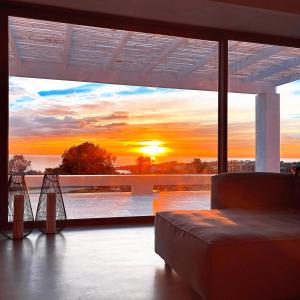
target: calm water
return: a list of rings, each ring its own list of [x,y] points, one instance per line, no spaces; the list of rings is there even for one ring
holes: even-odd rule
[[[56,167],[60,164],[61,160],[61,156],[59,155],[24,155],[25,159],[30,160],[32,163],[32,169],[37,170],[44,171],[46,167],[47,168],[52,168]],[[123,160],[123,164],[133,164],[135,163],[134,159],[131,160],[133,161],[128,163],[128,158],[126,158],[127,162],[126,162],[124,157],[120,157],[117,161],[118,164],[121,165]],[[300,161],[300,158],[282,158],[281,160],[288,162],[291,162]],[[169,160],[176,160],[186,162],[192,161],[193,158],[189,159],[185,158],[173,158]],[[215,161],[216,159],[217,158],[208,157],[204,157],[203,156],[202,161]],[[254,160],[254,158],[230,158],[230,160]],[[10,155],[11,159],[12,155]]]

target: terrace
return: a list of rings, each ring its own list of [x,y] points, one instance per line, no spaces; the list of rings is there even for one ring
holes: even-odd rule
[[[91,218],[133,217],[154,215],[157,211],[168,210],[194,209],[209,209],[210,205],[210,193],[208,190],[192,191],[160,191],[152,192],[155,185],[163,185],[167,186],[174,185],[194,185],[200,183],[205,186],[210,186],[210,175],[185,174],[187,175],[88,175],[84,176],[76,175],[69,176],[64,174],[60,178],[61,187],[63,192],[67,212],[70,219]],[[34,212],[37,206],[40,189],[43,176],[26,176],[26,185],[31,189],[31,198]],[[115,187],[120,186],[131,186],[131,192],[89,192],[84,192],[70,193],[70,190],[76,191],[76,188],[80,190],[85,187],[110,186]],[[33,193],[34,189],[36,193]]]

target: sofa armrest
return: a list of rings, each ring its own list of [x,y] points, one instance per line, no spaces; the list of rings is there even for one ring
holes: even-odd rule
[[[255,172],[250,173],[226,173],[217,175],[212,177],[211,192],[211,209],[224,209],[229,208],[263,210],[270,210],[295,208],[295,198],[294,194],[295,186],[295,176],[288,174],[271,173]]]

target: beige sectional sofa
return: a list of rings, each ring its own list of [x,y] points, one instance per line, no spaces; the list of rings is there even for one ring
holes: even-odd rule
[[[155,227],[155,250],[165,261],[175,271],[206,300],[273,299],[300,299],[300,178],[292,175],[265,173],[229,173],[213,176],[212,181],[211,210],[161,212],[156,214]]]

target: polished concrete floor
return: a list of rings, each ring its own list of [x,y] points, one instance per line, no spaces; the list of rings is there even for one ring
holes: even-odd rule
[[[73,300],[77,299],[92,300],[181,300],[191,300],[202,299],[181,280],[176,273],[165,268],[163,260],[154,253],[154,239],[153,226],[142,226],[138,227],[126,226],[128,227],[87,229],[78,230],[72,229],[64,230],[61,234],[52,236],[42,235],[35,231],[26,239],[19,241],[0,239],[0,300]]]

